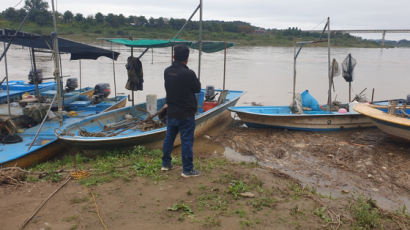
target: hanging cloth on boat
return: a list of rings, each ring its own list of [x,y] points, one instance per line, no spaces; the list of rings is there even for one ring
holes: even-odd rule
[[[357,63],[355,59],[350,55],[352,54],[348,54],[344,61],[342,62],[343,78],[348,82],[352,82],[353,80],[353,71]]]
[[[129,58],[128,56],[126,67],[128,75],[128,80],[125,87],[126,89],[135,91],[139,90],[143,90],[143,81],[144,83],[143,76],[143,72],[142,65],[141,61],[138,58],[131,56]]]

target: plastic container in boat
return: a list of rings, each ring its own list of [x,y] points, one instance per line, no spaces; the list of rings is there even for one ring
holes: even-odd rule
[[[205,101],[203,104],[203,111],[205,112],[217,106],[218,104],[218,102],[209,102]]]

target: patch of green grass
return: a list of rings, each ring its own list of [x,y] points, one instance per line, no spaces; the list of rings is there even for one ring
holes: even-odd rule
[[[244,220],[243,219],[239,221],[241,226],[241,227],[246,228],[252,227],[256,224],[254,222],[248,219]]]
[[[184,220],[186,216],[191,217],[195,216],[193,211],[190,207],[190,206],[182,202],[180,203],[175,203],[172,207],[168,207],[167,210],[169,211],[180,212],[180,215],[178,219],[179,221],[183,221]]]
[[[313,210],[313,214],[319,217],[324,221],[327,223],[331,221],[331,219],[327,216],[325,212],[326,212],[327,208],[324,206],[320,208],[315,208],[317,209]]]
[[[248,185],[244,182],[241,180],[231,180],[229,187],[228,185],[227,193],[232,195],[234,199],[238,199],[241,193],[247,192],[248,190]]]
[[[216,216],[209,216],[205,218],[204,222],[204,226],[207,227],[217,227],[221,226],[221,221],[218,217],[218,216],[214,215]]]
[[[265,207],[271,208],[274,207],[275,201],[274,197],[264,196],[262,197],[255,198],[250,201],[248,201],[248,204],[252,206],[252,207],[258,211],[260,211]]]
[[[93,176],[92,174],[92,176],[85,178],[79,180],[80,183],[86,186],[92,186],[104,183],[107,183],[112,181],[112,177],[108,175],[98,176]]]
[[[379,228],[381,225],[381,216],[378,209],[375,204],[373,200],[369,199],[365,200],[363,197],[359,196],[356,200],[354,200],[352,205],[351,206],[351,214],[354,219],[354,221],[353,225],[355,229],[366,229]]]
[[[296,204],[290,211],[290,215],[295,217],[297,218],[299,216],[304,216],[305,214],[303,210],[304,209],[299,208],[298,204],[297,206]]]
[[[241,209],[238,209],[233,212],[241,218],[243,218],[247,217],[247,214],[245,210]]]

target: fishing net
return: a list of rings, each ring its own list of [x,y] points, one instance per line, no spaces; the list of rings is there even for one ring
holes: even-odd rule
[[[343,78],[348,82],[352,82],[353,80],[353,72],[355,67],[357,63],[355,59],[350,55],[352,54],[348,54],[344,61],[342,62]]]

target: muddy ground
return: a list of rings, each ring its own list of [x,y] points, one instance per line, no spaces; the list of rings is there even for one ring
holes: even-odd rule
[[[342,196],[363,194],[376,200],[379,206],[388,210],[397,210],[405,206],[410,208],[410,143],[397,140],[381,132],[377,129],[368,129],[352,131],[328,132],[305,132],[274,129],[250,129],[237,122],[216,136],[212,137],[214,141],[230,148],[241,154],[254,156],[261,165],[281,171],[301,181],[305,184],[317,188],[322,193],[338,197]]]
[[[79,166],[91,173],[90,177],[79,180],[71,180],[37,213],[24,229],[104,229],[98,217],[96,204],[107,229],[303,229],[410,229],[410,219],[406,207],[410,207],[410,145],[398,142],[375,129],[326,133],[313,133],[266,129],[250,129],[235,121],[226,127],[222,126],[197,139],[194,148],[197,166],[203,174],[199,177],[186,179],[180,177],[181,163],[175,160],[176,169],[165,173],[160,171],[160,152],[147,152],[144,158],[135,158],[140,152],[130,154],[124,150],[120,150],[117,155],[97,153],[93,158],[78,161]],[[52,176],[27,180],[16,183],[0,185],[0,229],[18,229],[40,204],[46,198],[62,184],[69,172],[60,171]],[[54,171],[62,168],[68,171],[73,166],[65,159],[36,166],[32,171]],[[181,149],[174,150],[174,155],[177,160]],[[362,194],[362,203],[356,200]],[[367,201],[368,196],[377,202]],[[251,195],[239,195],[245,191]],[[90,191],[95,195],[95,203]],[[375,208],[375,204],[383,209]]]

